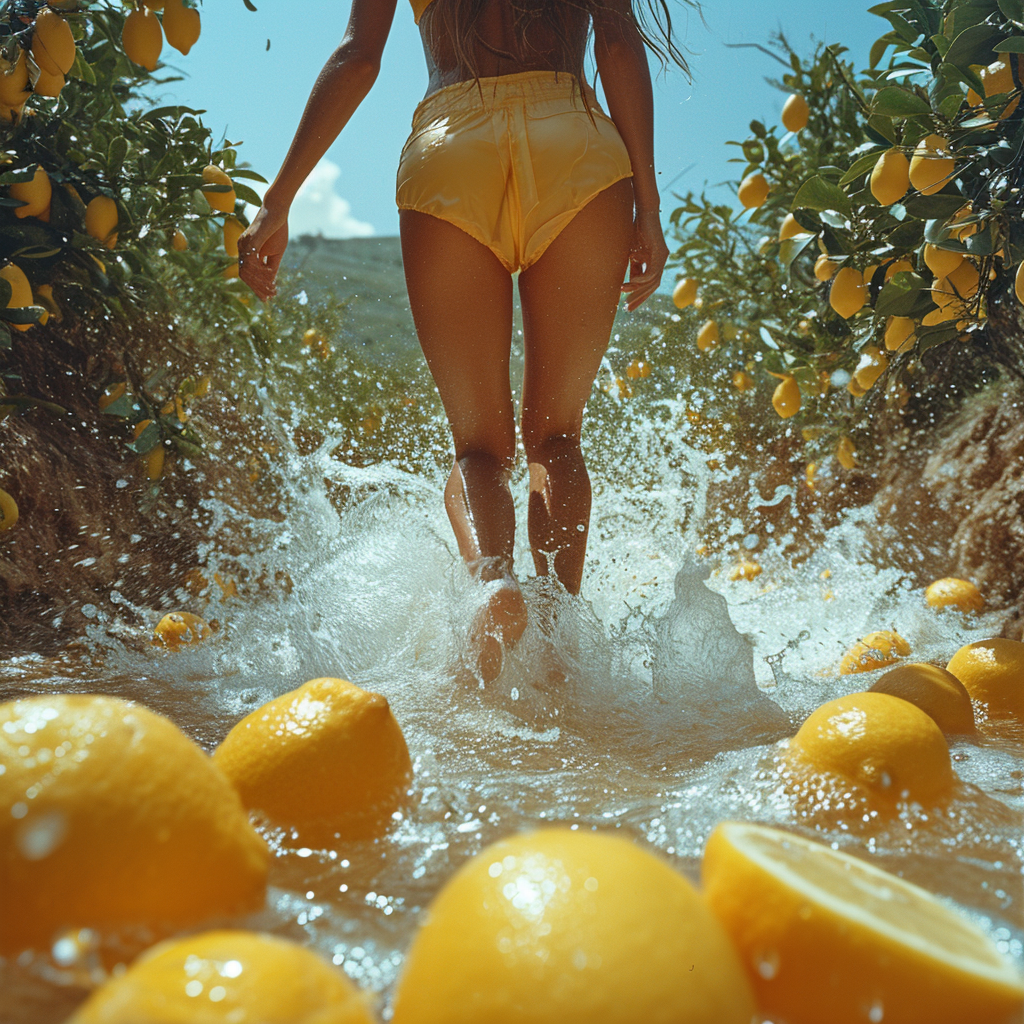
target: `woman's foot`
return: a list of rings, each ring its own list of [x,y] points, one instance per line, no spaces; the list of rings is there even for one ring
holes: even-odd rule
[[[499,577],[486,584],[490,592],[486,602],[474,618],[469,637],[471,664],[475,662],[476,674],[486,683],[494,681],[501,674],[505,651],[510,650],[517,644],[527,626],[527,608],[518,582],[512,573],[506,571]]]

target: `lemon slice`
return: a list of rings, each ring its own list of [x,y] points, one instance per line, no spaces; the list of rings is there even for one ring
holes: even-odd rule
[[[701,867],[706,899],[740,952],[761,1011],[792,1024],[923,1024],[1000,1024],[1019,1019],[1024,1007],[1024,981],[984,933],[926,891],[865,862],[825,846],[782,831],[741,823],[721,823],[709,838]]]

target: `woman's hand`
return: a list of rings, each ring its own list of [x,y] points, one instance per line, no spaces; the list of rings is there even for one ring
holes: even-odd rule
[[[669,253],[664,237],[658,210],[639,213],[635,216],[633,237],[629,257],[629,280],[622,285],[621,289],[627,296],[626,310],[633,311],[655,292],[659,285]]]
[[[239,276],[263,302],[277,295],[276,279],[282,258],[288,244],[288,209],[276,210],[264,204],[250,225],[239,238]]]

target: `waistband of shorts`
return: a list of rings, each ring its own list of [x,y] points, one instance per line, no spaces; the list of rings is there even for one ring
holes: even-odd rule
[[[413,124],[455,112],[498,109],[511,104],[522,103],[534,105],[550,102],[572,103],[582,111],[588,107],[596,113],[603,113],[593,88],[584,81],[582,93],[585,103],[581,102],[579,82],[570,72],[538,70],[465,81],[444,87],[424,98],[416,108],[413,117]]]

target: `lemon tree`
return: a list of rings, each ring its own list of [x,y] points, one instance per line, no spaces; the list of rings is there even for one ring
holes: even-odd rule
[[[815,445],[836,447],[851,430],[865,428],[882,402],[897,411],[940,363],[944,383],[972,384],[1006,367],[1018,372],[1024,358],[1021,336],[1022,306],[1014,288],[1024,256],[1024,164],[1019,157],[1024,140],[1024,6],[1017,0],[895,0],[870,8],[890,24],[871,49],[869,69],[857,72],[840,45],[820,46],[809,59],[801,59],[780,36],[774,53],[787,69],[775,84],[790,95],[782,126],[751,121],[749,137],[736,146],[738,204],[714,203],[705,196],[686,195],[672,215],[677,243],[674,258],[680,276],[699,282],[696,316],[736,325],[705,359],[703,371],[722,387],[735,373],[764,371],[792,378],[800,390],[799,423],[820,428]],[[687,311],[674,329],[681,337],[701,324]],[[767,386],[760,399],[764,416],[770,418]]]

